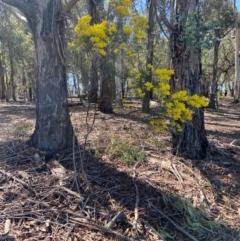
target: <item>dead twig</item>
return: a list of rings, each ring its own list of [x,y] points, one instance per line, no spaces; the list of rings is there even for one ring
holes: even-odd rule
[[[157,231],[155,231],[157,230],[153,228],[148,222],[141,218],[138,220],[143,223],[145,225],[154,233],[160,238],[165,241],[165,237],[164,239],[161,234]]]
[[[11,179],[12,179],[17,182],[21,184],[35,194],[36,194],[34,190],[30,187],[29,188],[28,184],[20,179],[19,179],[12,175],[0,169],[0,173],[6,176]]]
[[[72,195],[73,195],[78,198],[82,201],[85,199],[80,195],[80,194],[73,191],[63,186],[60,186],[58,187],[65,191]]]
[[[138,187],[135,181],[136,177],[136,168],[139,163],[138,161],[134,166],[133,181],[135,187],[136,193],[135,209],[134,211],[135,215],[133,223],[133,229],[137,231],[137,224],[139,216],[138,214],[139,198],[139,194]]]
[[[183,180],[181,176],[176,167],[176,165],[172,164],[170,165],[172,169],[172,171],[178,180],[181,186],[183,191],[184,191],[183,182]]]
[[[117,237],[122,239],[123,240],[129,241],[133,241],[133,240],[117,232],[102,226],[86,220],[87,221],[79,220],[78,218],[74,218],[70,217],[69,219],[77,223],[79,223],[83,226],[88,228],[91,229],[102,232],[103,233],[105,233],[117,236]]]
[[[124,215],[123,211],[121,211],[117,213],[110,222],[105,225],[105,228],[112,229],[112,228],[115,224],[115,223],[121,219],[126,218],[125,213]]]

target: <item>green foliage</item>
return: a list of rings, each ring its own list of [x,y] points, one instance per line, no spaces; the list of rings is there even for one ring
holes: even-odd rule
[[[113,135],[109,143],[106,150],[109,154],[111,154],[113,158],[117,158],[123,160],[124,163],[128,165],[130,165],[134,164],[135,161],[144,162],[146,159],[146,155],[144,151],[135,146],[126,139],[122,140],[114,136]]]
[[[179,132],[183,131],[182,130],[182,125],[187,121],[191,121],[194,113],[194,110],[198,108],[207,107],[208,103],[207,99],[196,94],[191,96],[189,96],[186,90],[179,91],[175,93],[171,94],[170,91],[170,85],[169,81],[174,72],[173,70],[163,69],[157,69],[152,73],[156,80],[153,82],[146,82],[141,89],[139,81],[141,74],[133,73],[135,77],[135,81],[131,83],[131,87],[134,88],[137,93],[140,97],[143,97],[147,91],[151,91],[152,90],[154,94],[157,94],[166,111],[165,115],[160,115],[159,118],[156,118],[150,121],[150,123],[155,129],[158,132],[166,128],[167,127],[166,123],[166,114],[168,114],[171,118],[171,126]],[[153,66],[148,66],[148,70]]]
[[[222,222],[218,221],[214,221],[206,218],[200,211],[193,207],[192,203],[189,199],[185,199],[185,200],[182,199],[176,195],[163,195],[163,199],[166,206],[170,206],[186,219],[186,222],[181,226],[185,226],[184,228],[190,230],[188,231],[194,232],[195,235],[200,235],[204,233],[207,236],[211,236],[215,234],[221,229],[227,226],[222,223]]]
[[[98,143],[97,139],[96,141],[95,139],[91,145],[90,144],[90,149],[89,149],[92,154],[97,158],[101,157],[100,156],[100,149]]]

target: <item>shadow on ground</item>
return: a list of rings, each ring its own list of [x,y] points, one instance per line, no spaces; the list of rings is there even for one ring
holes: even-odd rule
[[[29,147],[20,141],[1,144],[0,170],[10,174],[7,176],[0,173],[1,185],[5,187],[0,190],[1,205],[0,218],[0,228],[4,227],[7,219],[11,219],[13,228],[9,234],[19,238],[16,240],[32,240],[40,235],[42,228],[39,223],[47,221],[52,222],[51,229],[46,229],[41,235],[41,240],[51,240],[47,238],[57,230],[61,241],[69,237],[75,237],[76,232],[91,232],[91,238],[83,236],[81,240],[98,240],[93,238],[97,235],[95,227],[89,224],[87,229],[76,216],[98,225],[103,226],[110,222],[117,213],[123,211],[123,218],[117,222],[112,229],[133,240],[177,240],[181,241],[196,240],[212,241],[217,240],[240,240],[239,231],[229,228],[219,220],[215,222],[220,211],[216,206],[203,198],[202,203],[197,209],[193,207],[191,198],[181,198],[172,191],[166,192],[162,187],[163,183],[158,177],[164,176],[166,171],[161,167],[161,159],[159,158],[159,166],[155,163],[140,163],[134,167],[124,166],[117,160],[111,160],[106,157],[101,159],[94,157],[91,153],[87,153],[83,162],[84,172],[80,171],[74,176],[74,170],[81,170],[81,149],[75,147],[74,156],[72,149],[53,153],[47,162],[43,160],[47,154]],[[49,166],[52,160],[56,160],[64,166],[69,174],[60,180],[51,170]],[[61,185],[84,197],[81,201],[70,193],[61,192]],[[40,154],[43,161],[36,163],[33,157],[36,152]],[[138,217],[138,231],[133,231],[132,226],[136,220],[136,213]],[[195,163],[195,165],[203,173],[208,172],[203,165]],[[165,182],[178,181],[173,175],[171,180],[165,180]],[[233,176],[239,174],[234,172],[234,168],[229,170]],[[191,190],[200,193],[202,187],[199,183],[199,190]],[[107,236],[103,236],[108,240],[118,240]],[[217,177],[212,177],[213,186]],[[41,228],[36,230],[36,224]],[[87,178],[83,177],[85,172]],[[22,221],[19,224],[19,217]],[[209,173],[205,176],[209,178]],[[12,180],[15,184],[11,185]],[[31,225],[34,220],[35,224]],[[19,180],[23,180],[22,184]]]

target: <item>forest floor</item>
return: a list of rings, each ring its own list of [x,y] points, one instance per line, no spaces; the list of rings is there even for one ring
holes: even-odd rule
[[[0,240],[62,240],[71,241],[84,240],[88,241],[121,240],[140,240],[149,241],[153,240],[196,241],[240,241],[240,144],[232,141],[240,138],[240,106],[233,103],[227,98],[220,101],[219,108],[215,110],[205,109],[205,120],[207,135],[210,144],[207,158],[200,161],[181,158],[171,155],[171,137],[168,129],[157,134],[149,124],[150,118],[160,111],[158,104],[152,101],[152,115],[141,114],[139,100],[129,100],[124,109],[118,109],[115,114],[106,115],[94,110],[93,105],[88,112],[86,106],[71,107],[71,117],[79,145],[74,148],[53,153],[47,153],[27,146],[27,139],[34,129],[35,117],[34,105],[17,103],[0,103]]]

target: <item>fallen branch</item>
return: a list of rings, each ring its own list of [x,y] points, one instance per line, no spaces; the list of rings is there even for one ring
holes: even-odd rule
[[[135,188],[136,192],[136,196],[135,209],[134,211],[135,215],[133,223],[133,229],[136,230],[137,230],[137,224],[139,216],[138,214],[139,198],[139,194],[138,187],[135,181],[136,175],[136,168],[139,163],[138,161],[134,166],[133,181]]]
[[[58,187],[72,195],[77,196],[75,197],[79,198],[82,202],[84,199],[80,194],[69,189],[63,186],[60,186]]]
[[[240,144],[240,139],[236,139],[234,140],[229,144],[231,145],[239,147],[239,146],[236,145]]]
[[[165,241],[165,240],[158,231],[155,230],[148,222],[141,218],[140,217],[139,221],[146,225],[148,228],[160,238]]]
[[[124,211],[121,211],[117,213],[110,222],[105,225],[105,228],[112,229],[112,228],[115,224],[117,222],[122,219],[126,219],[126,215],[122,212]]]
[[[79,220],[80,219],[70,217],[69,219],[85,227],[90,228],[94,230],[96,230],[104,233],[111,234],[116,236],[122,240],[130,241],[134,241],[133,240],[117,232],[102,226],[86,220],[87,221]]]

